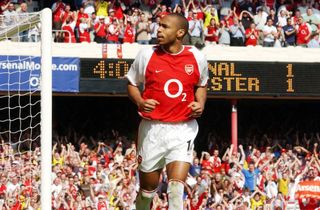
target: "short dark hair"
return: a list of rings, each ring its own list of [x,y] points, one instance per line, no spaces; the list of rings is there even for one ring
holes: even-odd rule
[[[179,24],[178,25],[179,29],[181,29],[185,30],[186,33],[184,34],[187,34],[189,29],[189,25],[188,21],[183,15],[176,13],[171,13],[167,15],[173,17],[174,17],[178,20]]]

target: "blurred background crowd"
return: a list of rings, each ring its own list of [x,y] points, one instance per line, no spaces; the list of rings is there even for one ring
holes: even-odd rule
[[[184,202],[185,210],[200,210],[237,209],[242,210],[273,209],[315,209],[319,207],[319,200],[310,198],[298,199],[294,196],[300,181],[320,181],[319,143],[320,145],[318,102],[282,101],[244,101],[239,103],[239,146],[230,145],[230,107],[227,101],[215,101],[209,100],[204,115],[199,121],[201,130],[196,140],[193,162],[185,185]],[[71,98],[59,97],[54,99],[54,114],[52,178],[52,209],[126,209],[131,210],[135,209],[135,198],[139,189],[138,164],[136,158],[136,134],[139,123],[139,117],[135,110],[135,106],[125,98]],[[2,209],[39,209],[40,201],[40,150],[38,129],[28,130],[9,134],[4,127],[1,127],[0,198]],[[157,210],[167,209],[167,178],[165,169],[161,177],[157,195],[153,200],[152,209]]]
[[[319,48],[320,16],[318,0],[109,0],[84,0],[80,1],[62,0],[57,0],[50,4],[53,12],[53,29],[56,42],[74,43],[78,42],[115,43],[131,43],[136,42],[140,44],[157,44],[156,39],[160,18],[169,13],[178,13],[186,17],[189,22],[189,32],[184,41],[185,44],[194,45],[201,48],[207,45],[244,46],[253,46],[276,47],[299,46],[313,48]],[[1,0],[1,10],[0,29],[17,24],[25,14],[32,0],[25,1],[17,1]],[[40,33],[40,26],[33,27],[19,35],[19,41],[37,41]]]

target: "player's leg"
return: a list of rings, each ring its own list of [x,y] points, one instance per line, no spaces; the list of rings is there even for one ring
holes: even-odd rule
[[[169,210],[182,210],[183,208],[183,202],[184,184],[186,180],[190,166],[190,163],[186,162],[179,161],[175,161],[170,163],[166,166],[166,168],[169,182],[168,183],[168,192],[167,190],[168,196],[169,206]]]
[[[159,169],[159,170],[151,172],[146,173],[146,172],[139,171],[140,187],[140,188],[136,201],[136,209],[139,210],[150,210],[150,205],[153,199],[153,198],[157,192],[158,184],[159,184],[159,180],[162,169]]]
[[[161,140],[162,132],[161,126],[157,125],[160,123],[150,121],[142,120],[139,127],[138,144],[137,150],[139,167],[140,189],[136,201],[136,210],[149,210],[151,201],[152,203],[153,198],[157,192],[159,181],[160,175],[165,164],[164,157],[165,151],[165,146]]]
[[[175,125],[173,130],[170,133],[172,137],[168,144],[169,151],[165,157],[166,163],[167,174],[169,182],[168,185],[168,192],[169,210],[183,210],[183,203],[184,183],[185,183],[193,156],[194,140],[197,134],[198,130],[198,125],[195,119],[190,121],[186,122]]]

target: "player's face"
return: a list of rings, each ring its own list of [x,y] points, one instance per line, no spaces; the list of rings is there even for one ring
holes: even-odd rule
[[[178,22],[174,17],[166,16],[160,20],[159,27],[157,34],[158,43],[161,45],[165,45],[173,43],[177,40],[178,32],[179,30],[177,26],[178,24]]]

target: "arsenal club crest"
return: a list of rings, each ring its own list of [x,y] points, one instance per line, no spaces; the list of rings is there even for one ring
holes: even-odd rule
[[[185,67],[185,72],[189,75],[191,75],[194,71],[194,66],[191,64],[186,64]]]

